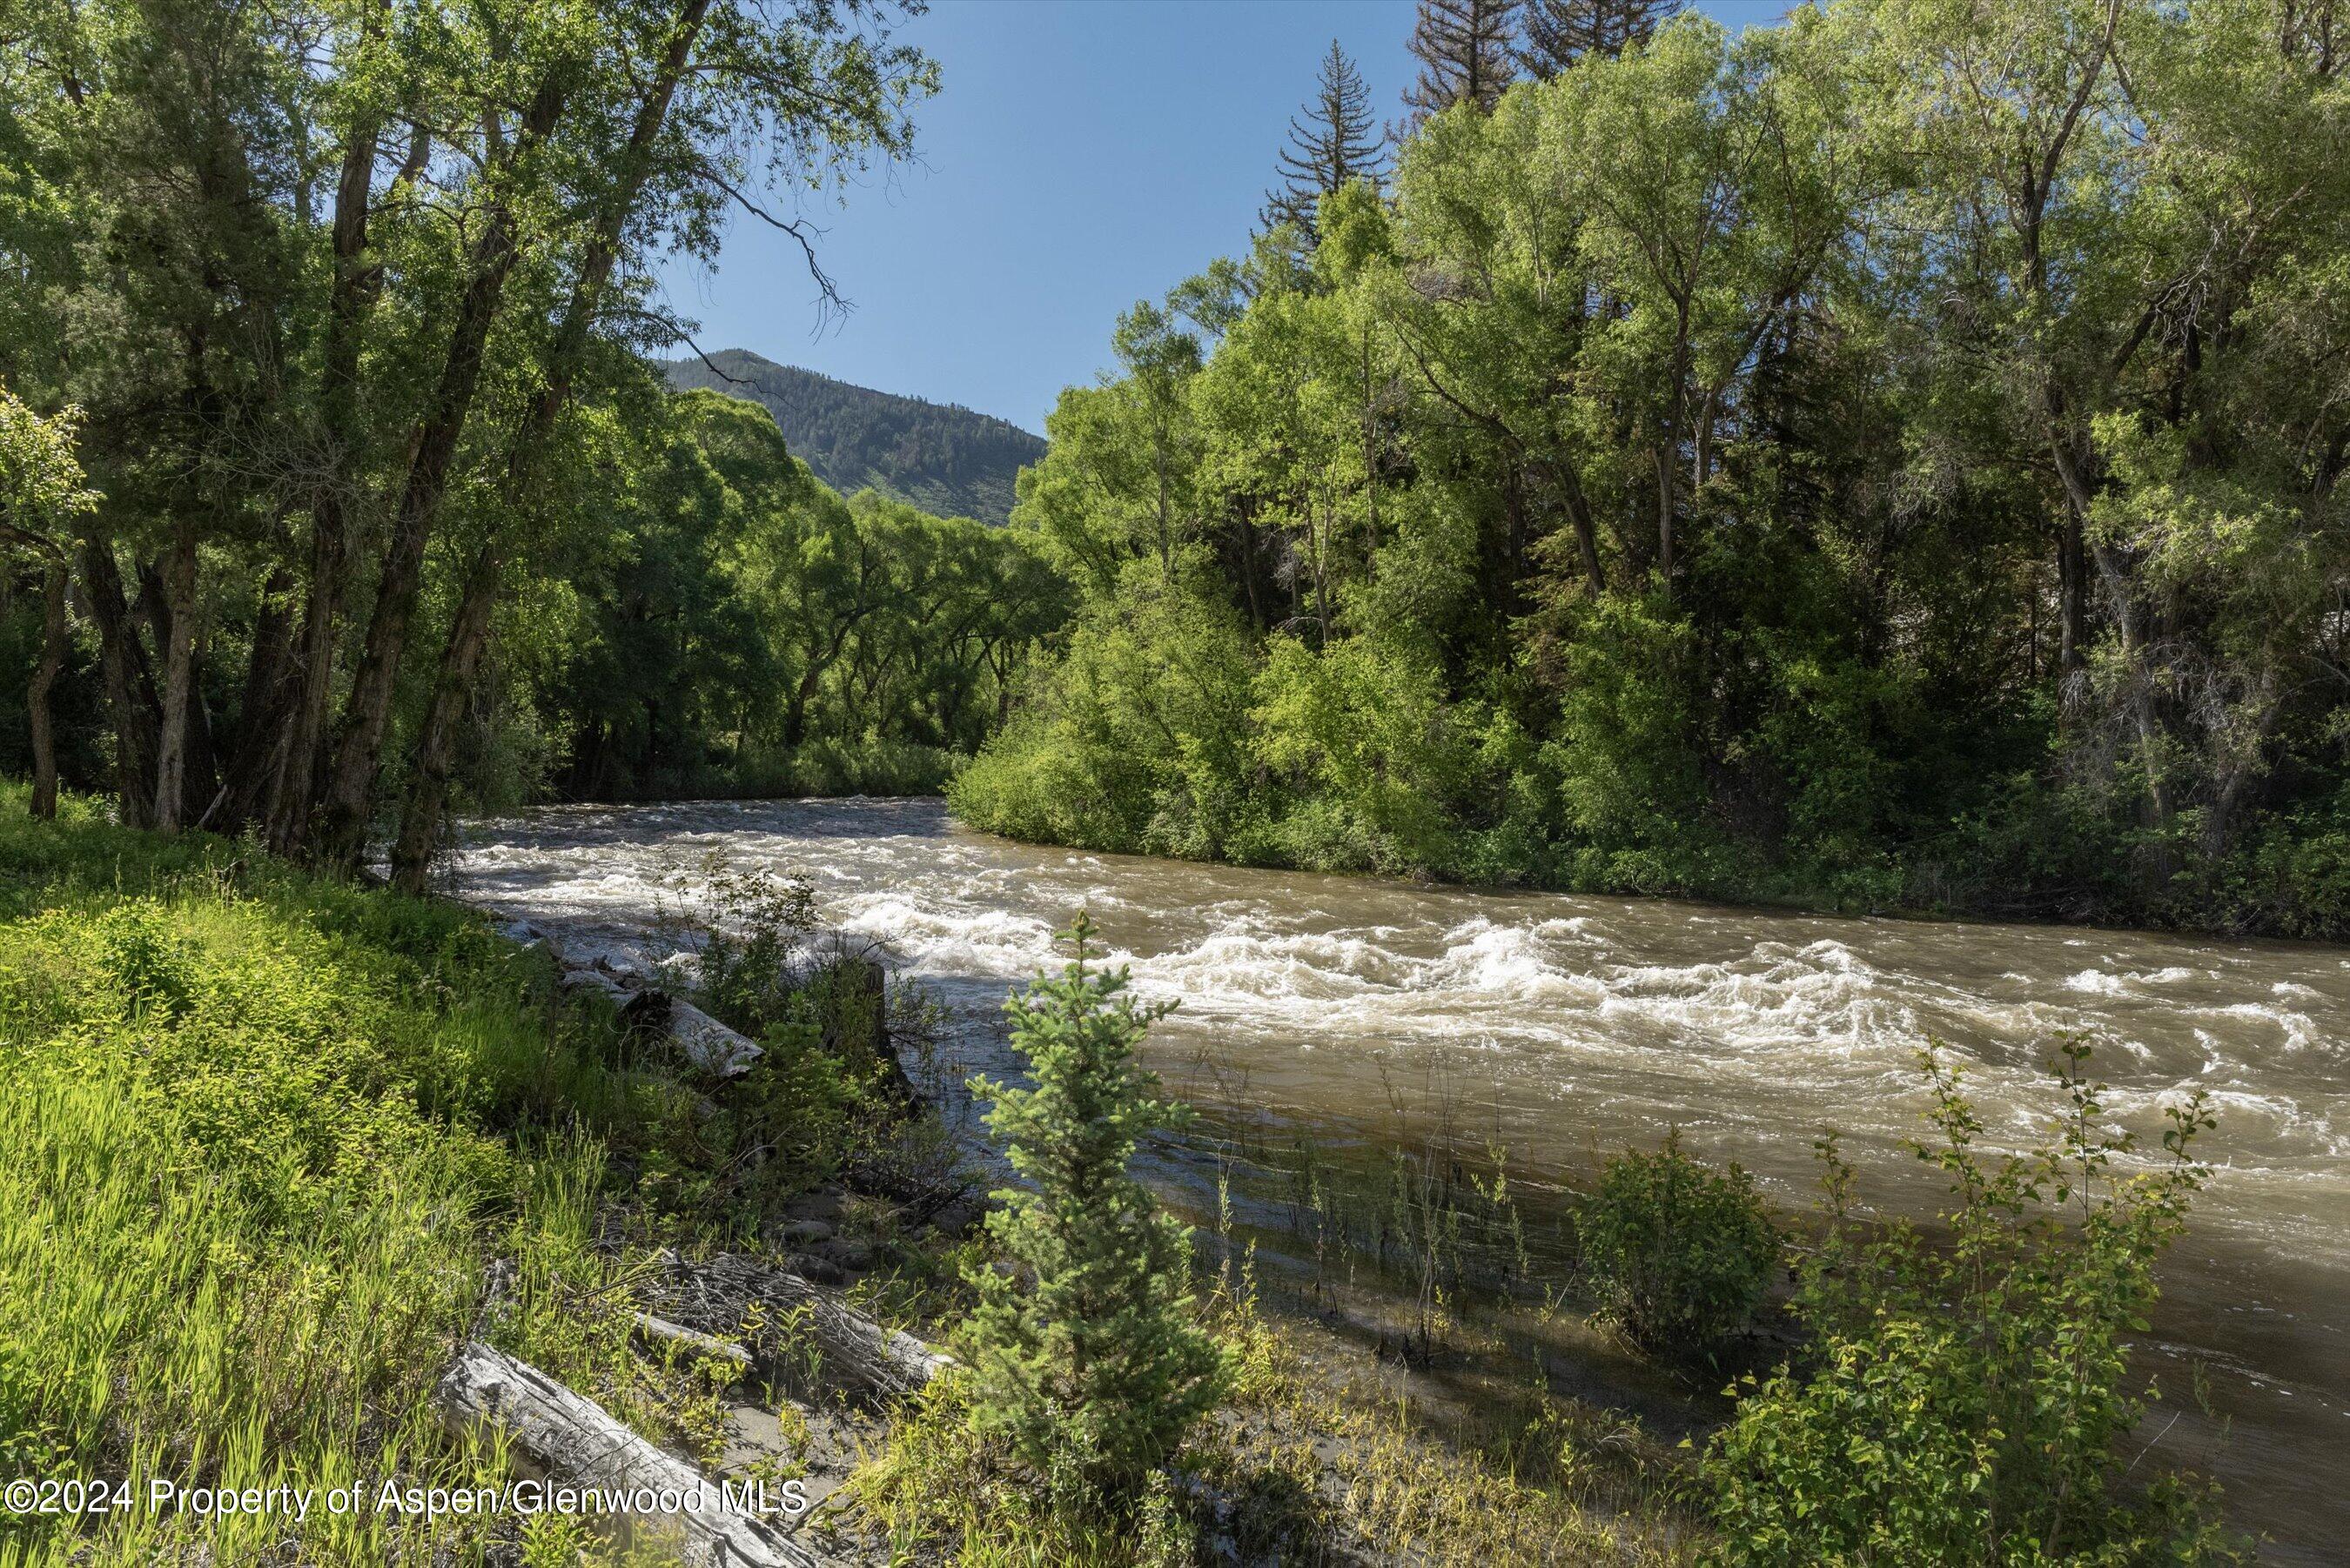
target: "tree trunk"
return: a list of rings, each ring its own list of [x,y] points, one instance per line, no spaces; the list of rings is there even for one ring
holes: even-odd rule
[[[209,732],[195,683],[195,636],[198,619],[197,597],[198,545],[193,514],[182,514],[160,575],[142,573],[142,601],[163,659],[163,683],[161,698],[161,726],[156,754],[152,825],[158,832],[173,833],[201,815],[211,790]],[[201,755],[201,766],[191,767],[192,758]]]
[[[472,254],[469,282],[459,306],[438,384],[422,422],[413,435],[412,454],[387,549],[361,659],[346,708],[343,732],[320,815],[317,855],[325,867],[348,875],[361,858],[399,670],[419,595],[422,564],[482,373],[487,342],[519,244],[512,207],[502,199],[492,201]],[[559,83],[543,82],[525,115],[512,151],[486,178],[495,182],[554,128],[566,97]]]
[[[1667,451],[1660,447],[1654,454],[1658,493],[1657,511],[1658,571],[1669,586],[1674,571],[1673,465]]]
[[[348,565],[346,506],[355,478],[361,328],[380,289],[380,274],[367,265],[368,221],[380,126],[370,117],[354,127],[347,144],[338,182],[332,236],[334,270],[322,351],[322,435],[326,449],[323,476],[312,498],[309,580],[299,645],[299,681],[293,697],[283,749],[270,784],[266,832],[272,848],[289,856],[304,849],[319,791],[319,757],[330,711],[336,625]]]
[[[110,546],[92,537],[84,541],[81,548],[85,604],[99,636],[101,666],[116,736],[116,790],[123,825],[134,827],[150,826],[154,798],[153,765],[161,714],[145,650],[136,635],[120,575]]]
[[[182,796],[185,776],[195,616],[196,543],[193,519],[184,514],[178,523],[162,579],[164,615],[158,628],[163,653],[162,724],[157,753],[153,825],[158,832],[175,833],[182,823]]]
[[[1559,488],[1577,545],[1577,554],[1584,569],[1587,594],[1595,600],[1605,592],[1606,583],[1591,508],[1571,460],[1558,459],[1547,464]]]
[[[543,383],[509,449],[501,511],[467,577],[462,604],[444,649],[393,852],[394,882],[405,890],[420,894],[440,836],[457,732],[469,710],[478,668],[489,644],[511,519],[535,514],[537,474],[571,394],[628,220],[650,175],[651,149],[686,67],[712,0],[685,0],[659,71],[640,103],[614,181],[547,352]]]
[[[61,555],[45,564],[43,577],[43,649],[27,688],[27,711],[34,771],[30,812],[35,818],[54,819],[57,807],[58,774],[49,701],[51,689],[66,660],[68,627],[66,600],[68,567]]]
[[[2087,579],[2085,552],[2080,518],[2068,499],[2059,523],[2058,567],[2060,596],[2058,670],[2068,677],[2086,667],[2086,599]]]
[[[220,805],[197,824],[223,833],[235,833],[264,820],[286,750],[298,684],[293,664],[293,618],[287,600],[293,587],[293,574],[282,565],[274,569],[264,586],[237,711],[234,750],[227,758]]]
[[[392,884],[401,892],[420,897],[425,890],[431,862],[438,846],[458,734],[469,712],[479,667],[489,642],[493,618],[503,576],[504,553],[494,539],[480,549],[466,578],[462,601],[452,626],[417,750],[410,785],[391,857]]]

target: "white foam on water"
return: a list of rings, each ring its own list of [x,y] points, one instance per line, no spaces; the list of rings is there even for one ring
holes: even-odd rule
[[[825,921],[885,944],[893,962],[914,976],[1014,985],[1065,961],[1054,935],[1081,904],[1104,916],[1145,997],[1182,1000],[1170,1030],[1275,1068],[1310,1048],[1324,1064],[1296,1092],[1311,1096],[1329,1067],[1454,1049],[1479,1052],[1529,1116],[1566,1127],[1555,1108],[1567,1089],[1601,1114],[1769,1130],[1836,1123],[1854,1138],[1888,1144],[1918,1131],[1918,1049],[1937,1035],[1991,1126],[2020,1143],[2043,1129],[2052,1101],[2044,1068],[2059,1031],[2082,1031],[2097,1045],[2092,1074],[2114,1083],[2107,1107],[2154,1147],[2164,1103],[2198,1084],[2214,1091],[2231,1167],[2210,1198],[2210,1212],[2264,1234],[2306,1234],[2305,1192],[2350,1200],[2341,1127],[2350,1123],[2350,1001],[2331,973],[2348,965],[2335,955],[2012,928],[1848,922],[1643,903],[1440,891],[1024,848],[951,832],[935,804],[873,801],[561,811],[474,826],[459,864],[469,896],[637,962],[660,958],[660,910],[681,909],[703,880],[708,857],[814,875]],[[1795,1152],[1779,1179],[1802,1180],[1800,1144]]]

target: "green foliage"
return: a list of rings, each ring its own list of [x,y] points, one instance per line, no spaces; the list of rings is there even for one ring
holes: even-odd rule
[[[1654,1155],[1631,1149],[1607,1163],[1598,1189],[1578,1213],[1577,1230],[1584,1263],[1602,1303],[1602,1313],[1635,1344],[1650,1350],[1704,1351],[1743,1326],[1759,1305],[1779,1259],[1779,1237],[1748,1174],[1733,1163],[1725,1172],[1713,1172],[1681,1152],[1675,1135]]]
[[[909,8],[890,0],[536,4],[511,13],[323,5],[295,22],[192,2],[68,4],[13,5],[0,49],[0,522],[9,532],[0,603],[0,687],[41,665],[16,593],[28,552],[76,587],[57,704],[69,783],[111,785],[129,822],[247,830],[349,872],[388,794],[402,796],[395,880],[420,888],[449,805],[526,799],[567,763],[614,781],[690,778],[741,747],[746,714],[781,706],[773,634],[737,592],[724,481],[691,461],[645,348],[682,339],[650,284],[662,257],[714,259],[729,213],[845,184],[912,150],[911,108],[937,87],[935,66],[891,35]],[[962,646],[953,691],[891,690],[858,706],[838,738],[969,748],[989,721],[965,691],[986,656]],[[46,521],[18,514],[24,435],[86,410],[78,446],[95,503],[62,529],[78,478],[47,485]],[[90,743],[101,697],[112,747]],[[591,702],[553,696],[573,672]],[[838,299],[809,254],[818,298]]]
[[[1072,1510],[1036,1480],[1007,1437],[978,1424],[980,1395],[970,1374],[957,1369],[936,1379],[895,1418],[884,1452],[853,1476],[850,1485],[862,1512],[880,1525],[893,1552],[906,1558],[926,1551],[941,1552],[960,1568],[1018,1568],[1045,1563],[1078,1568],[1159,1568],[1191,1562],[1191,1555],[1154,1556],[1174,1534],[1189,1548],[1188,1529],[1163,1511],[1163,1478],[1155,1474],[1147,1483],[1137,1519],[1127,1521]]]
[[[94,509],[101,497],[85,486],[83,470],[73,451],[83,410],[71,406],[45,420],[5,387],[0,387],[0,545],[19,547],[48,542],[52,550],[59,544],[49,534],[55,526]]]
[[[1201,857],[1216,856],[1247,835],[1251,821],[1243,816],[1246,706],[1255,665],[1243,629],[1228,612],[1204,608],[1179,589],[1159,587],[1148,565],[1136,566],[1132,590],[1118,601],[1101,601],[1071,628],[1062,663],[1014,721],[1017,735],[974,761],[950,784],[949,801],[975,826],[1098,848],[1142,848]]]
[[[598,1026],[550,1011],[552,974],[462,910],[315,881],[230,842],[194,833],[166,840],[110,826],[86,798],[68,796],[55,825],[28,820],[21,787],[0,792],[0,1457],[26,1473],[166,1479],[190,1485],[496,1484],[499,1456],[444,1436],[431,1398],[452,1340],[472,1329],[475,1284],[493,1255],[515,1264],[514,1310],[490,1327],[501,1342],[669,1437],[664,1404],[629,1355],[624,1313],[583,1321],[555,1307],[561,1289],[604,1291],[620,1262],[591,1247],[590,1201],[606,1179],[598,1131],[627,1137],[639,1122],[638,1095],[599,1063]],[[12,1519],[0,1562],[256,1561],[290,1548],[318,1561],[369,1562],[414,1552],[472,1561],[489,1544],[481,1523],[317,1511],[306,1521],[130,1511]]]
[[[974,1272],[980,1301],[969,1330],[975,1382],[971,1417],[977,1430],[1003,1435],[1051,1489],[1057,1505],[1124,1511],[1222,1392],[1225,1368],[1213,1343],[1193,1319],[1187,1289],[1191,1252],[1184,1226],[1162,1212],[1128,1168],[1142,1137],[1179,1124],[1179,1109],[1155,1098],[1155,1080],[1137,1065],[1133,1053],[1161,1008],[1139,1008],[1126,994],[1127,972],[1087,968],[1093,929],[1082,913],[1065,936],[1076,953],[1058,979],[1039,977],[1025,995],[1007,1000],[1013,1045],[1026,1058],[1033,1088],[974,1080],[974,1092],[993,1100],[987,1120],[1026,1187],[999,1191],[987,1226],[1007,1265]]]
[[[2067,1040],[2055,1071],[2062,1101],[2052,1137],[2028,1153],[1997,1156],[1978,1147],[1984,1130],[1952,1070],[1930,1048],[1923,1056],[1939,1142],[1918,1149],[1950,1179],[1944,1242],[1905,1224],[1866,1226],[1854,1215],[1854,1175],[1825,1139],[1826,1237],[1804,1263],[1797,1312],[1817,1340],[1807,1366],[1744,1383],[1738,1415],[1706,1453],[1721,1532],[1716,1559],[1737,1564],[1900,1562],[1981,1564],[2243,1562],[2204,1496],[2180,1478],[2151,1477],[2133,1490],[2118,1449],[2146,1410],[2128,1366],[2129,1334],[2145,1331],[2158,1260],[2182,1231],[2191,1199],[2210,1175],[2193,1152],[2196,1137],[2213,1125],[2200,1092],[2171,1108],[2160,1162],[2131,1171],[2132,1138],[2109,1131],[2101,1086],[2087,1076],[2088,1046]]]
[[[837,1054],[826,1048],[823,1028],[813,1023],[774,1025],[758,1036],[763,1054],[730,1096],[728,1127],[737,1147],[766,1151],[754,1177],[759,1189],[780,1196],[806,1190],[839,1177],[859,1138],[877,1120],[875,1089],[868,1074],[855,1073]]]
[[[1011,720],[949,790],[966,820],[1009,834],[1112,848],[1617,890],[2337,932],[2345,898],[2339,846],[2350,744],[2334,607],[2345,569],[2333,433],[2348,431],[2331,370],[2350,168],[2323,36],[2275,0],[2151,4],[1844,0],[1738,34],[1692,14],[1509,89],[1486,112],[1433,115],[1403,142],[1390,192],[1346,182],[1320,202],[1310,254],[1295,223],[1116,323],[1117,375],[1064,393],[1014,517],[1084,595],[1070,633],[1019,687]]]
[[[817,925],[813,886],[803,877],[778,874],[761,867],[740,868],[713,855],[703,865],[698,897],[679,933],[694,946],[694,989],[698,1002],[714,1015],[744,1033],[754,1034],[775,1025],[796,1022],[797,998],[805,983],[806,942]]]
[[[818,482],[760,406],[702,390],[657,400],[615,459],[629,487],[574,576],[570,636],[518,692],[518,706],[557,732],[567,758],[554,781],[566,792],[588,796],[906,794],[936,790],[993,727],[1030,645],[1061,619],[1066,597],[1028,539],[963,518],[940,519],[869,492],[843,500]]]

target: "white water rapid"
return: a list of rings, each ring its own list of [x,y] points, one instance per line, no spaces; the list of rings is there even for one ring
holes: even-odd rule
[[[1904,1147],[1924,1103],[1915,1054],[1929,1035],[1944,1042],[1996,1137],[2025,1138],[2051,1107],[2045,1067],[2058,1031],[2085,1031],[2112,1116],[2158,1147],[2161,1106],[2201,1087],[2220,1118],[2208,1151],[2222,1168],[2163,1274],[2167,1293],[2149,1353],[2170,1397],[2185,1404],[2199,1363],[2227,1427],[2195,1415],[2164,1446],[2226,1480],[2231,1516],[2272,1533],[2275,1562],[2341,1562],[2350,1553],[2350,949],[2074,929],[1808,917],[1673,902],[1484,892],[1078,853],[1015,844],[960,830],[935,802],[848,801],[556,808],[470,826],[457,871],[463,897],[629,960],[663,956],[659,913],[691,900],[711,858],[806,876],[825,922],[882,942],[899,970],[936,985],[983,1067],[1003,1070],[993,1022],[1004,991],[1056,961],[1051,933],[1083,906],[1146,993],[1182,1001],[1154,1037],[1153,1060],[1180,1086],[1211,1071],[1226,1094],[1326,1137],[1370,1140],[1434,1085],[1535,1175],[1571,1181],[1607,1150],[1678,1129],[1693,1153],[1742,1162],[1789,1206],[1810,1200],[1813,1137],[1835,1126],[1871,1200],[1895,1211],[1918,1210],[1935,1192]]]

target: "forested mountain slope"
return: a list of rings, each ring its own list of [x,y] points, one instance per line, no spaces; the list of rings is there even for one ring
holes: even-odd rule
[[[807,462],[817,477],[846,496],[868,486],[941,516],[967,516],[997,525],[1008,521],[1018,469],[1043,458],[1045,441],[1006,421],[966,409],[855,386],[799,368],[780,365],[743,349],[727,349],[709,357],[668,361],[662,369],[679,389],[706,388],[757,401],[772,413],[792,452]]]

